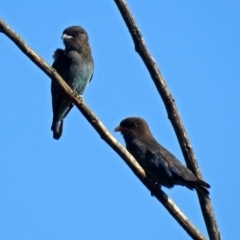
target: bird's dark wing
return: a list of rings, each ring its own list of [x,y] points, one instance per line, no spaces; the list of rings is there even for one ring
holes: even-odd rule
[[[142,142],[141,144],[146,146],[145,156],[145,160],[142,165],[151,177],[157,182],[162,185],[171,188],[174,184],[186,185],[183,183],[187,182],[198,181],[194,174],[177,160],[174,155],[173,155],[167,150],[163,147],[154,139]]]
[[[168,170],[168,174],[170,171],[171,175],[171,180],[173,184],[178,184],[186,187],[192,190],[192,189],[196,189],[202,193],[202,194],[208,198],[209,198],[209,192],[206,188],[210,188],[210,185],[204,181],[199,179],[185,166],[172,154],[158,143],[156,144],[158,144],[156,156],[157,160],[157,165],[159,166],[164,164]],[[167,182],[168,183],[171,181]]]
[[[73,106],[73,104],[65,95],[63,91],[60,87],[59,85],[52,80],[51,87],[52,98],[53,120],[51,129],[52,129],[55,140],[60,138],[62,134],[63,124],[63,118],[66,116]],[[68,77],[69,67],[69,61],[65,55],[64,50],[58,48],[55,52],[53,58],[54,56],[55,61],[54,61],[52,66],[65,81],[67,81]]]
[[[58,84],[53,81],[52,80],[51,86],[52,100],[53,112],[56,114],[61,109],[64,109],[62,110],[64,113],[65,111],[64,116],[66,116],[73,106],[73,104],[70,104],[68,99],[65,96],[62,89],[58,86]],[[52,66],[65,81],[68,82],[69,62],[68,58],[65,55],[64,50],[60,49],[58,49],[54,52],[54,56],[55,61],[53,62]],[[66,108],[67,108],[67,110],[63,110]]]
[[[146,158],[152,166],[152,170],[150,171],[155,172],[161,174],[167,174],[170,178],[172,174],[167,161],[165,161],[165,159],[163,155],[158,151],[159,150],[154,148],[148,147],[147,151],[146,152]]]
[[[52,66],[65,81],[67,81],[67,77],[68,67],[69,64],[67,58],[65,57],[64,50],[60,49],[57,49],[54,53],[53,58],[54,56],[55,61],[53,62]],[[52,102],[53,112],[55,108],[56,110],[56,105],[58,105],[59,99],[63,92],[62,90],[55,81],[52,80],[51,87],[52,98]]]
[[[131,149],[132,154],[135,150],[134,156],[145,170],[149,176],[150,176],[157,181],[157,179],[162,178],[165,183],[165,179],[171,178],[172,174],[167,162],[164,160],[164,156],[162,156],[155,141],[147,140],[135,140],[133,145],[136,145],[133,150]]]
[[[168,166],[172,173],[178,176],[183,178],[184,180],[191,181],[196,181],[197,179],[193,173],[185,166],[172,154],[166,149],[158,143],[158,147],[159,155],[161,155]]]

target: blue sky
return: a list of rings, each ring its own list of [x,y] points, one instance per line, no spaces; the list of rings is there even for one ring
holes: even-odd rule
[[[65,120],[63,136],[59,141],[55,141],[50,130],[52,115],[50,89],[50,79],[39,69],[4,35],[0,34],[1,109],[0,128],[0,240],[101,239],[137,239],[141,240],[150,239],[190,239],[185,232],[140,182],[117,154],[108,147],[81,114],[74,108]],[[158,65],[177,104],[205,180],[211,184],[211,199],[223,239],[235,239],[239,235],[240,209],[239,181],[240,169],[239,126],[240,114],[239,107],[240,97],[239,64],[240,54],[239,11],[240,5],[238,1],[173,1],[127,1],[151,53]],[[184,162],[176,137],[167,116],[164,106],[142,61],[136,52],[131,38],[114,1],[55,1],[37,2],[26,0],[19,2],[10,0],[1,3],[0,17],[11,27],[43,58],[51,65],[54,49],[64,46],[60,38],[63,30],[70,25],[80,25],[88,31],[95,64],[94,78],[84,93],[84,100],[105,125],[120,142],[124,143],[121,135],[113,131],[122,119],[129,116],[139,116],[146,119],[155,137],[180,160]],[[207,237],[196,193],[182,187],[176,187],[170,190],[163,188],[197,228]]]

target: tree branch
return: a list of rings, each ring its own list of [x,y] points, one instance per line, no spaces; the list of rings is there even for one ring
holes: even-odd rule
[[[134,42],[136,51],[140,56],[145,64],[160,95],[165,105],[166,110],[168,114],[168,117],[171,122],[174,129],[188,168],[200,179],[203,179],[195,157],[194,153],[178,111],[173,98],[161,74],[155,61],[149,52],[145,44],[140,31],[127,5],[125,0],[114,0],[126,24]],[[198,192],[198,197],[203,215],[210,239],[211,240],[221,240],[220,235],[212,206],[210,200],[202,196]]]
[[[205,239],[203,235],[195,227],[180,210],[167,195],[152,182],[146,175],[144,171],[134,158],[130,154],[111,134],[94,114],[87,106],[84,102],[82,98],[75,93],[57,73],[55,69],[52,68],[42,59],[29,47],[25,43],[20,37],[7,26],[0,17],[0,32],[2,32],[14,42],[21,50],[28,57],[43,71],[52,79],[58,83],[67,95],[74,103],[80,111],[97,132],[104,141],[121,157],[139,179],[149,190],[165,207],[169,212],[183,228],[193,239],[201,240]]]

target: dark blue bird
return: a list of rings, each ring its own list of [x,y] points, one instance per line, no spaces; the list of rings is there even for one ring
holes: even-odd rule
[[[59,75],[67,82],[70,87],[80,95],[82,95],[86,87],[92,78],[93,74],[94,65],[90,47],[88,41],[88,36],[86,31],[82,27],[78,26],[72,26],[67,28],[63,31],[62,38],[65,46],[65,50],[61,49],[57,49],[54,53],[54,60],[52,67],[55,68]],[[58,139],[61,137],[63,129],[63,120],[69,112],[73,106],[73,104],[64,93],[58,85],[52,79],[51,88],[52,97],[53,119],[51,129],[53,132],[53,138]]]
[[[171,188],[175,185],[181,185],[186,187],[192,190],[195,189],[202,193],[204,196],[208,197],[210,192],[206,189],[211,187],[209,184],[199,179],[186,167],[173,155],[156,141],[151,133],[147,124],[143,119],[135,117],[130,117],[122,120],[119,126],[115,128],[115,131],[120,131],[122,134],[126,143],[126,148],[134,157],[142,167],[146,173],[156,184]]]

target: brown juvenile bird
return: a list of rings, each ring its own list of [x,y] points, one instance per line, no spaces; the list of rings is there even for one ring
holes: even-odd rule
[[[130,117],[121,121],[120,125],[115,128],[115,132],[120,131],[122,134],[126,143],[126,148],[134,157],[142,167],[146,173],[156,184],[171,188],[175,185],[181,185],[186,187],[192,190],[195,189],[200,192],[206,197],[209,198],[209,192],[207,188],[211,188],[209,184],[199,179],[173,155],[156,141],[150,131],[146,121],[140,118],[136,117]]]

